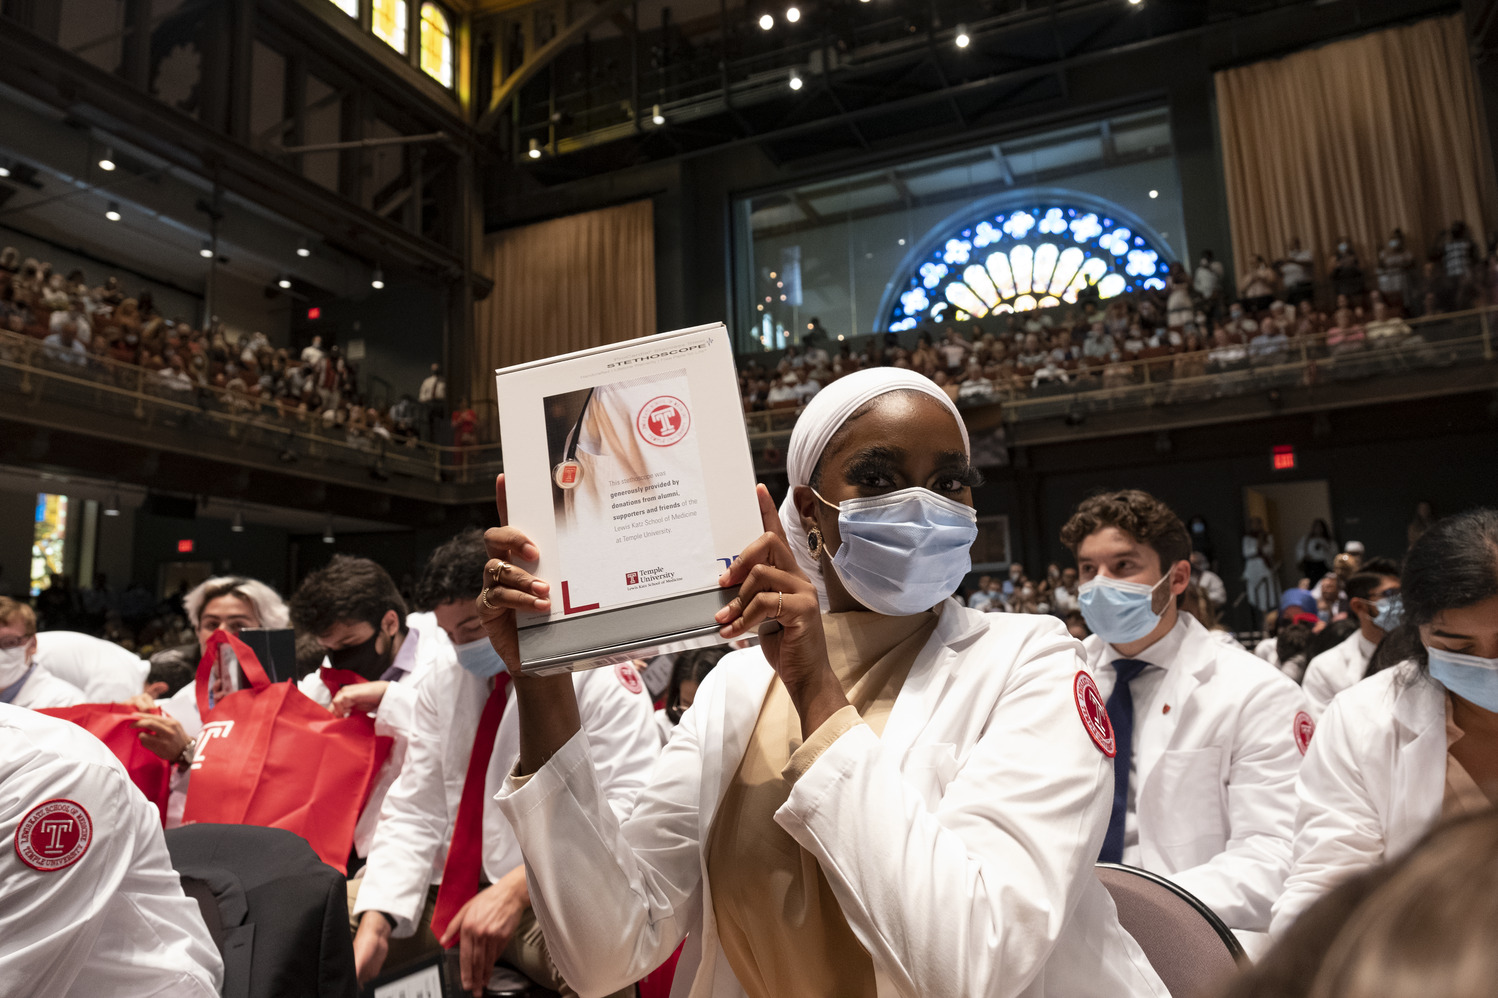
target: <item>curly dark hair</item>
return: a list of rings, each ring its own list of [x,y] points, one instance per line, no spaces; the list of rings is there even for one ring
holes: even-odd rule
[[[1181,519],[1165,504],[1153,496],[1140,490],[1123,490],[1097,494],[1083,501],[1061,529],[1060,540],[1075,554],[1085,538],[1105,528],[1114,527],[1133,538],[1137,542],[1154,550],[1159,558],[1162,572],[1168,572],[1176,562],[1189,560],[1192,550],[1190,534]]]
[[[429,558],[415,587],[414,600],[418,610],[430,611],[442,605],[459,601],[472,601],[478,597],[484,585],[484,567],[488,560],[483,541],[483,533],[476,527],[462,532],[435,549]]]
[[[367,622],[377,628],[387,612],[394,610],[399,618],[401,634],[406,633],[407,606],[395,582],[383,568],[370,559],[342,554],[333,557],[327,566],[307,575],[291,599],[289,606],[293,626],[299,632],[320,636],[339,623]]]

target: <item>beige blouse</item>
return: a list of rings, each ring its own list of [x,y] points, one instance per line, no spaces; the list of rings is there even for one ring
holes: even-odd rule
[[[776,678],[770,687],[741,762],[714,817],[707,844],[707,864],[719,941],[736,976],[750,998],[807,998],[875,996],[873,961],[851,930],[816,860],[774,821],[774,814],[787,800],[794,783],[838,737],[861,722],[880,734],[913,662],[935,628],[942,608],[937,609],[906,617],[890,617],[865,611],[823,615],[830,662],[851,705],[828,719],[803,745],[800,719],[783,684]]]
[[[1449,691],[1445,699],[1446,726],[1448,745],[1446,777],[1442,805],[1442,818],[1447,819],[1455,816],[1488,810],[1494,803],[1451,751],[1451,747],[1464,736],[1464,731],[1455,723],[1453,702]]]

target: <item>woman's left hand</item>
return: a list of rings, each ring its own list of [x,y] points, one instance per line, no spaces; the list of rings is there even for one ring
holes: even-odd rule
[[[765,532],[748,546],[719,578],[720,587],[739,585],[739,594],[715,615],[722,638],[743,638],[750,630],[773,620],[780,628],[761,635],[761,646],[768,661],[784,684],[803,721],[803,731],[808,733],[848,702],[829,663],[816,588],[798,566],[787,541],[775,506],[764,485],[755,487]]]

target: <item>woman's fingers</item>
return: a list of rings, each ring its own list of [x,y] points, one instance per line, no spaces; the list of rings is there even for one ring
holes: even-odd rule
[[[762,564],[786,571],[801,577],[803,584],[810,585],[809,580],[802,576],[783,534],[767,531],[751,542],[719,577],[719,586],[726,587],[741,584],[755,567]]]
[[[818,615],[820,608],[815,595],[775,590],[766,590],[755,594],[744,604],[738,617],[720,629],[720,636],[726,638],[736,638],[767,622],[774,621],[786,626],[807,614]]]
[[[516,566],[497,558],[489,561],[485,568],[485,588],[478,601],[481,616],[513,609],[545,611],[550,609],[549,585]]]
[[[508,525],[507,504],[507,493],[504,473],[500,473],[496,476],[495,489],[496,506],[499,524]]]
[[[762,484],[756,484],[756,493],[763,525],[765,532],[779,537],[782,542],[786,542],[786,537],[778,510],[771,497],[768,488]]]
[[[751,570],[740,589],[738,595],[715,614],[715,620],[724,627],[719,634],[724,637],[733,637],[742,633],[754,624],[783,615],[783,603],[785,599],[809,595],[812,603],[816,603],[815,593],[803,577],[766,565],[758,565]],[[751,622],[746,621],[750,608],[758,598],[767,595],[771,598],[770,604],[763,608],[766,612]],[[781,607],[781,612],[777,613],[777,607]]]
[[[504,526],[489,529],[485,532],[484,539],[486,552],[490,558],[497,558],[505,560],[518,560],[533,563],[539,559],[539,551],[525,534],[513,527]]]

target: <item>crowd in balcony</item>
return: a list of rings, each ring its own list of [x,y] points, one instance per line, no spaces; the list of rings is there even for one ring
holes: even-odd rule
[[[334,436],[367,451],[436,437],[446,383],[433,372],[440,390],[429,393],[423,405],[407,394],[388,407],[371,406],[360,391],[356,366],[334,344],[325,348],[319,335],[301,351],[274,346],[264,333],[234,334],[215,316],[201,329],[184,319],[163,316],[148,289],[131,296],[115,275],[94,286],[79,268],[63,274],[44,261],[22,257],[13,246],[0,250],[0,329],[33,341],[29,350],[14,337],[0,347],[13,360],[25,349],[27,359],[67,373],[114,379],[121,386],[237,415],[266,417],[287,426]],[[453,415],[454,436],[463,436],[457,411]]]
[[[927,324],[909,332],[913,343],[895,333],[866,337],[858,348],[846,337],[833,341],[818,319],[812,319],[799,345],[789,345],[776,361],[749,358],[739,372],[745,411],[797,408],[829,382],[858,369],[879,366],[905,367],[930,377],[958,403],[974,403],[1208,376],[1299,361],[1336,365],[1337,360],[1422,339],[1408,320],[1498,303],[1498,252],[1490,246],[1485,257],[1464,223],[1457,220],[1419,257],[1396,229],[1372,262],[1361,259],[1345,237],[1326,253],[1319,280],[1315,256],[1296,239],[1281,260],[1256,255],[1236,278],[1237,298],[1229,297],[1228,273],[1208,249],[1193,268],[1173,262],[1163,287],[1104,300],[1082,297],[1077,303],[1019,313],[1002,313],[937,328]]]

